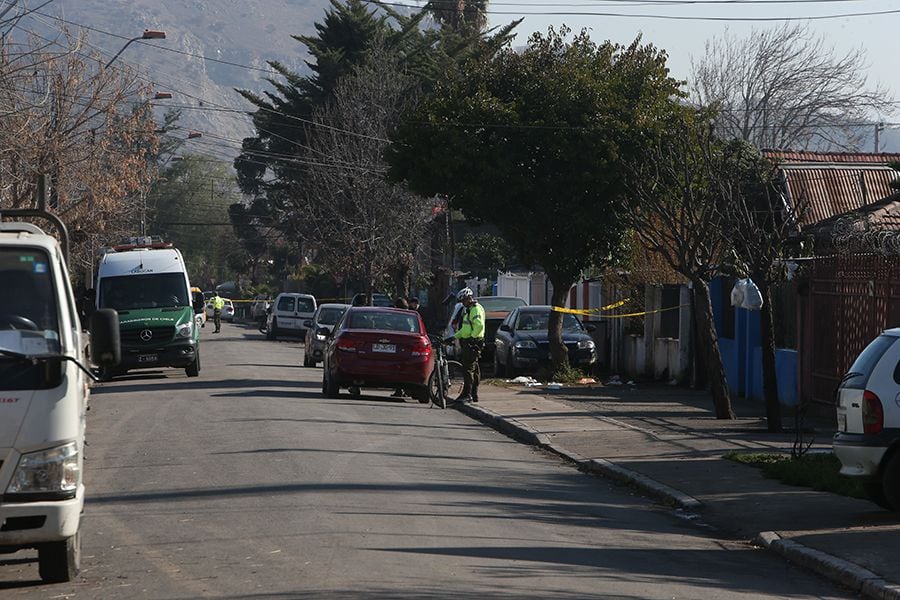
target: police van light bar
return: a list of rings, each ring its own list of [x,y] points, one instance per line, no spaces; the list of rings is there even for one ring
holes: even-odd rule
[[[127,251],[137,249],[164,249],[173,247],[173,243],[164,242],[160,236],[145,236],[141,237],[131,237],[124,240],[120,244],[112,246],[112,251],[117,252]]]

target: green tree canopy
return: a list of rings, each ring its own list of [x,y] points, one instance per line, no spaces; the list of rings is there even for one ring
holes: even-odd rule
[[[523,52],[505,49],[494,58],[470,64],[461,75],[439,83],[434,93],[425,98],[409,121],[398,129],[389,156],[393,177],[405,179],[421,194],[445,194],[468,218],[493,223],[526,261],[541,264],[554,284],[553,304],[563,306],[568,291],[586,267],[608,264],[620,256],[625,230],[619,215],[623,190],[623,160],[640,155],[643,145],[661,135],[663,117],[679,109],[680,84],[668,76],[664,52],[636,40],[627,47],[607,42],[597,46],[583,31],[568,42],[568,29],[533,35]],[[567,361],[561,338],[561,319],[556,311],[550,322],[554,364],[560,368]]]

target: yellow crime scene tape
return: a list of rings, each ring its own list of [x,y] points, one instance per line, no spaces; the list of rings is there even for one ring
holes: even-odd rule
[[[596,309],[572,309],[554,306],[552,308],[554,311],[573,314],[586,315],[591,315],[602,311],[620,307],[626,303],[629,299],[625,299],[616,303]],[[607,319],[632,317],[658,313],[678,309],[689,306],[688,303],[676,306],[658,309],[650,311],[645,311],[621,314],[614,314],[600,315]]]
[[[588,315],[594,314],[602,311],[615,309],[622,306],[628,302],[631,298],[627,298],[609,305],[594,309],[572,309],[563,307],[553,306],[552,308],[554,311],[571,314]]]

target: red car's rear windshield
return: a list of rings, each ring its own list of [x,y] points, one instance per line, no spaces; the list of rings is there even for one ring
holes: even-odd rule
[[[405,314],[401,312],[359,311],[350,315],[349,328],[375,330],[421,333],[419,317],[415,314]]]

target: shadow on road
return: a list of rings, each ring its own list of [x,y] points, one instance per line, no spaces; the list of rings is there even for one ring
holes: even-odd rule
[[[194,379],[176,382],[168,382],[157,384],[123,385],[116,385],[116,380],[101,387],[92,389],[92,395],[99,395],[117,393],[165,391],[179,390],[222,389],[275,387],[286,388],[312,388],[317,389],[321,387],[320,382],[309,382],[289,380],[232,379],[207,381]]]

